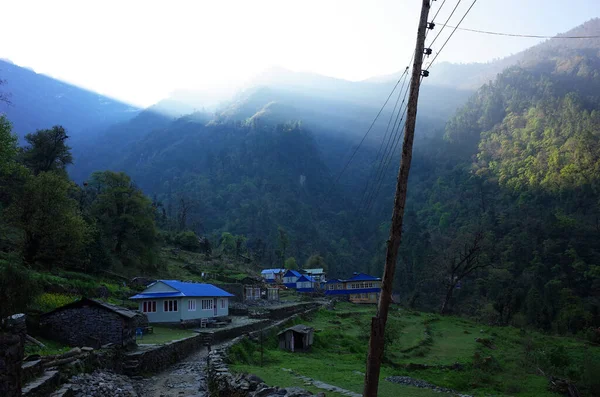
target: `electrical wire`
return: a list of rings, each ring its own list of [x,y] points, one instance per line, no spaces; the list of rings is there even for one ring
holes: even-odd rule
[[[428,71],[431,67],[437,58],[443,50],[456,31],[459,27],[460,25],[469,13],[475,4],[476,4],[477,0],[474,0],[463,16],[458,23],[454,28],[440,49],[436,54],[434,58],[429,64],[426,70]]]
[[[444,27],[442,27],[434,38],[432,42],[427,46],[427,48],[431,48],[439,36],[440,36],[444,29],[446,24],[448,23],[450,19],[453,15],[460,4],[462,0],[458,0],[458,1],[454,8],[446,20],[447,21],[443,24],[440,24]]]
[[[536,38],[545,39],[583,39],[600,38],[600,35],[582,36],[552,36],[540,35],[520,34],[489,31],[458,27],[457,29],[459,30],[477,33],[492,35],[504,36],[513,37]],[[445,24],[439,24],[452,29],[457,27]]]

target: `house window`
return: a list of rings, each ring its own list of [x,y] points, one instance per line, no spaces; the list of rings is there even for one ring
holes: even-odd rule
[[[188,311],[196,311],[196,301],[195,299],[192,299],[188,300]]]
[[[145,313],[156,312],[156,301],[144,301],[142,306],[142,311]]]
[[[177,312],[178,310],[178,301],[176,300],[165,300],[164,303],[164,312]]]
[[[202,311],[203,310],[210,310],[214,308],[213,303],[214,303],[212,299],[203,299],[201,302]]]
[[[221,309],[225,309],[226,304],[226,300],[225,299],[221,299]]]

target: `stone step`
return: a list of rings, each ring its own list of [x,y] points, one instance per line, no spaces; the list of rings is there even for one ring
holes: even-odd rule
[[[22,389],[22,396],[33,397],[43,397],[49,395],[53,391],[59,387],[60,383],[60,376],[59,371],[45,370],[41,376],[27,383]]]
[[[71,388],[71,384],[65,384],[58,390],[49,395],[51,396],[49,397],[70,397],[74,396],[74,392]]]
[[[34,360],[32,361],[27,361],[23,362],[22,367],[22,377],[21,382],[23,386],[28,382],[40,376],[43,372],[43,365],[41,360]]]

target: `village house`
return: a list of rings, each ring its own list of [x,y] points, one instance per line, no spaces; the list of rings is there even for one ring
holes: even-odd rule
[[[297,279],[296,284],[296,290],[299,292],[313,292],[319,289],[319,283],[316,282],[311,276],[307,275],[303,275]]]
[[[279,268],[275,269],[264,269],[261,271],[261,275],[265,282],[270,283],[281,283],[283,280],[283,276],[286,271],[286,269],[282,269]]]
[[[327,281],[325,288],[325,295],[348,295],[351,302],[356,303],[377,303],[381,286],[381,279],[364,273],[355,273],[352,277],[346,280],[334,279]]]
[[[323,268],[315,268],[313,269],[302,269],[302,273],[311,276],[316,282],[320,283],[324,283],[328,280],[326,280],[326,275]]]
[[[139,302],[139,310],[146,314],[150,323],[177,323],[225,316],[229,315],[229,299],[234,295],[210,284],[183,282],[175,280],[157,280],[142,292],[130,298]]]
[[[286,287],[295,289],[297,280],[302,276],[301,273],[295,270],[288,270],[284,273],[283,278],[283,283]]]
[[[135,344],[136,328],[147,326],[148,320],[146,316],[138,312],[96,300],[85,298],[60,307],[50,312],[43,314],[40,318],[40,328],[45,337],[61,341],[71,346],[83,346],[98,347],[110,343],[121,346]]]

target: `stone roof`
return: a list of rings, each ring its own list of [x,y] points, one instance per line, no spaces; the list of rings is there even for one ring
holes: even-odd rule
[[[304,334],[308,334],[314,330],[314,328],[302,324],[298,324],[298,325],[293,326],[286,329],[278,333],[278,335],[284,334],[285,333],[291,330],[292,331]]]
[[[89,304],[101,307],[108,310],[118,314],[126,318],[132,318],[136,316],[143,315],[139,312],[135,311],[119,306],[100,301],[95,299],[83,298],[83,299],[73,302],[55,309],[49,312],[42,315],[42,316],[46,316],[69,308],[73,308]]]

